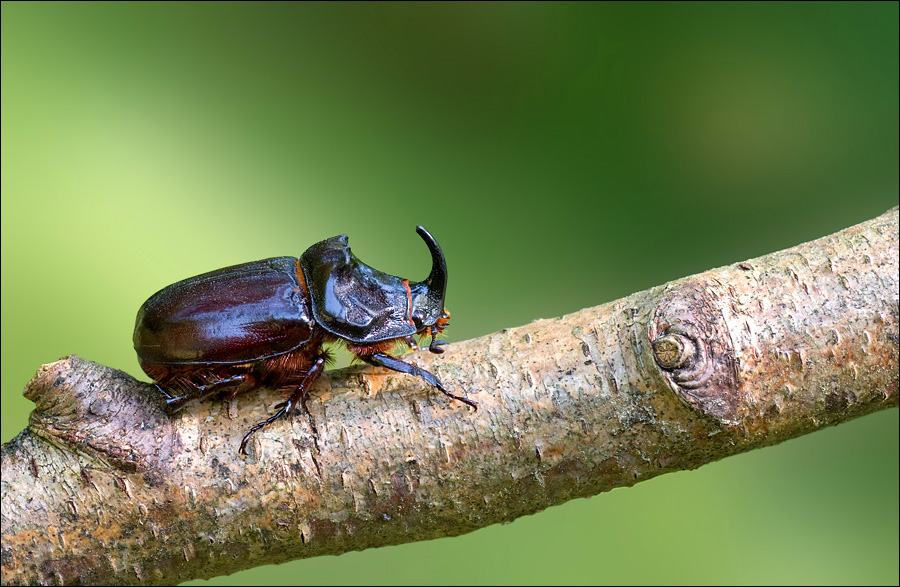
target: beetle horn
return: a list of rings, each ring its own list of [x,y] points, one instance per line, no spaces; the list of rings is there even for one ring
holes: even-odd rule
[[[423,283],[433,293],[439,294],[439,298],[442,302],[445,296],[447,281],[447,267],[443,253],[439,245],[430,233],[420,225],[416,227],[416,231],[423,239],[428,247],[432,257],[432,268],[430,274]]]
[[[432,268],[430,273],[424,281],[410,284],[410,288],[413,293],[413,309],[412,316],[419,321],[419,326],[432,326],[444,311],[443,307],[447,283],[447,267],[442,250],[432,235],[423,227],[419,225],[416,230],[428,247],[432,257]]]

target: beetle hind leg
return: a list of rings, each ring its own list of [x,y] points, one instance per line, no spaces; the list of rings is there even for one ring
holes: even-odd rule
[[[178,377],[156,385],[165,397],[166,405],[170,412],[177,412],[193,401],[201,401],[215,394],[223,394],[226,398],[230,398],[245,390],[258,386],[259,382],[257,377],[251,373],[239,373],[228,376],[220,377],[211,376],[198,378],[204,383],[199,383],[196,378]]]
[[[381,366],[399,372],[419,377],[423,379],[443,393],[445,396],[462,402],[477,410],[478,406],[476,402],[460,396],[454,395],[445,388],[437,377],[428,371],[417,366],[406,363],[385,353],[378,352],[368,355],[357,355],[364,361],[375,366]]]

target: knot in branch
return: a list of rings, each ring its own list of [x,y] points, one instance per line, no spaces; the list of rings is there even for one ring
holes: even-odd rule
[[[701,284],[686,283],[677,285],[666,290],[657,306],[650,323],[648,333],[652,346],[654,358],[667,385],[688,405],[720,420],[730,422],[739,419],[740,396],[734,362],[734,352],[728,330],[712,289]]]

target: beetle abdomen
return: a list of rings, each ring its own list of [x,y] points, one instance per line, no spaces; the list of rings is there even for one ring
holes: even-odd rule
[[[138,312],[133,339],[135,348],[142,361],[155,364],[234,363],[254,362],[294,350],[312,339],[314,325],[308,296],[297,258],[280,257],[233,266],[187,279],[165,288],[148,299]]]

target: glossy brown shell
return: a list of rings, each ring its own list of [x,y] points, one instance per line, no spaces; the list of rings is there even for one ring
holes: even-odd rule
[[[232,266],[184,280],[164,288],[145,302],[138,312],[133,338],[135,349],[141,361],[158,364],[235,364],[258,361],[292,351],[307,343],[312,337],[315,326],[298,259],[291,257],[279,257]]]

